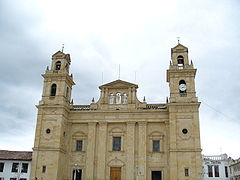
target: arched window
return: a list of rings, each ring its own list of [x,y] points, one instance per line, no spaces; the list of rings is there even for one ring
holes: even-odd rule
[[[116,96],[116,104],[121,104],[121,93],[117,93]]]
[[[57,85],[56,84],[52,84],[51,89],[51,94],[49,95],[53,96],[56,96]]]
[[[179,92],[182,93],[186,93],[186,90],[187,88],[185,80],[180,80],[179,83]]]
[[[123,95],[123,104],[127,104],[127,94],[125,92]]]
[[[61,68],[61,62],[59,61],[57,61],[55,65],[55,70],[60,70]]]
[[[114,94],[110,94],[109,99],[109,104],[113,104],[114,102]]]
[[[67,99],[68,98],[69,92],[69,87],[67,87],[66,94]]]
[[[178,65],[179,69],[183,69],[184,65],[184,60],[183,56],[179,55],[177,58]]]

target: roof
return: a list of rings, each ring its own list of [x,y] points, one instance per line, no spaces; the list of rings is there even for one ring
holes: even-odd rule
[[[0,160],[24,160],[31,161],[32,159],[32,152],[30,151],[12,151],[4,150],[0,150]]]
[[[179,43],[179,45],[178,43],[175,47],[171,48],[173,49],[179,48],[188,49],[187,47]]]
[[[124,88],[133,87],[138,88],[138,85],[125,81],[121,80],[116,80],[114,81],[113,81],[109,83],[103,85],[99,87],[100,89],[103,88]]]

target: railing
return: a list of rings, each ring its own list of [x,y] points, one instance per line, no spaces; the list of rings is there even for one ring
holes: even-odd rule
[[[91,109],[90,105],[73,105],[71,109],[69,110],[74,111],[88,111],[97,110],[92,108]]]

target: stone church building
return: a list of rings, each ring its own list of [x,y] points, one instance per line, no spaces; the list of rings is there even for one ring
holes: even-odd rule
[[[201,180],[201,155],[199,121],[199,109],[200,103],[196,97],[195,82],[196,69],[193,67],[193,63],[189,62],[188,53],[188,48],[178,43],[177,46],[171,49],[171,60],[166,79],[169,84],[169,98],[166,102],[157,104],[148,104],[145,100],[142,102],[138,100],[137,95],[138,85],[121,80],[117,80],[100,86],[100,99],[96,102],[93,101],[90,105],[74,105],[71,100],[72,86],[75,85],[72,75],[68,74],[71,61],[70,55],[59,51],[52,56],[51,67],[47,69],[43,75],[44,81],[42,98],[37,106],[38,110],[33,155],[31,177],[40,180]]]

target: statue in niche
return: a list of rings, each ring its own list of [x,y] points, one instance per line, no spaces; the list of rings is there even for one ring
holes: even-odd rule
[[[123,104],[127,104],[127,94],[125,92],[123,95]]]
[[[118,93],[116,95],[116,104],[121,104],[121,95],[122,94]]]
[[[114,94],[110,94],[109,99],[109,104],[113,104],[114,102]]]

